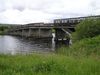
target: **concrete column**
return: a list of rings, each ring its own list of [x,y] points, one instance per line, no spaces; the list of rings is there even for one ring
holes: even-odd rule
[[[28,36],[29,37],[31,37],[31,29],[29,27]]]
[[[41,35],[41,28],[39,28],[38,31],[38,36],[40,39]]]
[[[22,38],[24,35],[24,29],[22,29]]]

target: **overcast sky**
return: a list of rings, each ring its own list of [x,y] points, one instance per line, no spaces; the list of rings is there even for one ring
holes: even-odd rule
[[[82,16],[98,15],[100,15],[100,0],[0,0],[0,23],[8,23],[23,24],[27,23],[42,22],[51,22],[54,20],[52,19],[63,18],[73,17]]]

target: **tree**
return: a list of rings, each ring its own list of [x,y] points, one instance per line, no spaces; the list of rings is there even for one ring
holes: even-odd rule
[[[73,35],[74,39],[77,40],[81,40],[81,39],[94,37],[98,35],[100,35],[100,19],[87,19],[83,21],[77,25],[75,29],[76,29],[76,31]]]

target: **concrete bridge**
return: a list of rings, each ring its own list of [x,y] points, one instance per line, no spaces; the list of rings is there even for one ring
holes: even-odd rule
[[[76,25],[77,25],[82,21],[86,19],[95,19],[93,20],[98,19],[100,19],[100,15],[96,15],[98,16],[93,16],[81,17],[71,18],[57,19],[54,20],[54,25],[56,37],[57,41],[58,39],[62,39],[63,40],[65,38],[70,39],[71,37],[71,33],[76,31],[75,30]]]
[[[51,23],[46,24],[42,23],[32,23],[23,25],[12,26],[8,29],[7,34],[12,35],[20,36],[25,37],[39,38],[51,38],[52,36],[52,32],[53,24]]]
[[[22,25],[15,25],[14,27],[14,25],[10,27],[6,33],[10,35],[14,35],[26,37],[39,38],[52,38],[52,30],[55,30],[55,36],[56,36],[55,40],[70,40],[71,36],[71,33],[75,31],[75,28],[77,24],[86,19],[88,19],[92,18],[93,19],[100,18],[100,16],[89,16],[85,17],[80,17],[72,18],[60,19],[56,19],[55,18],[54,23],[33,23]]]

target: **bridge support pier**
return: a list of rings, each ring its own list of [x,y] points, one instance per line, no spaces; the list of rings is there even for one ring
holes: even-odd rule
[[[30,28],[26,29],[22,29],[16,30],[9,32],[10,35],[20,36],[30,38],[28,37],[33,38],[52,38],[52,30],[49,28]]]
[[[57,43],[60,42],[61,44],[65,44],[69,45],[72,44],[71,39],[71,31],[70,30],[66,28],[67,29],[60,28],[56,28],[55,31],[55,37],[56,35],[55,39]]]

